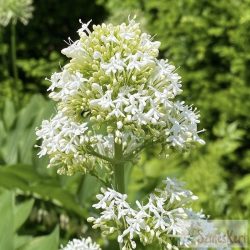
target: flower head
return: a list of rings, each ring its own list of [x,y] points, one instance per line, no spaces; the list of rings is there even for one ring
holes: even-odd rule
[[[78,239],[73,239],[72,241],[68,242],[68,243],[64,248],[62,245],[61,250],[101,250],[100,246],[98,244],[94,243],[90,237],[86,238]]]
[[[160,143],[166,148],[170,147],[185,148],[193,142],[203,143],[198,134],[197,124],[199,123],[199,115],[197,111],[178,99],[178,95],[182,92],[180,76],[176,73],[175,68],[166,60],[157,59],[159,51],[160,42],[154,41],[150,35],[142,32],[138,23],[134,20],[129,20],[128,24],[123,23],[117,26],[111,24],[93,25],[93,32],[89,28],[90,22],[84,25],[78,30],[79,40],[74,42],[69,39],[69,46],[61,51],[71,60],[58,73],[54,73],[50,79],[51,83],[49,96],[57,102],[58,114],[49,121],[43,123],[41,129],[37,131],[38,138],[43,139],[40,156],[47,154],[51,157],[50,165],[58,165],[62,167],[59,172],[69,174],[80,170],[89,171],[85,166],[79,166],[81,160],[87,161],[89,166],[93,166],[93,162],[97,156],[106,156],[98,158],[97,162],[114,158],[115,144],[120,144],[122,148],[124,159],[132,159],[142,148],[151,143]]]
[[[10,22],[12,20],[15,22],[19,21],[26,25],[28,22],[32,17],[32,13],[34,9],[32,5],[33,1],[31,0],[0,0],[0,25],[5,26],[7,26]]]
[[[140,240],[145,245],[150,244],[153,242],[158,242],[161,246],[165,246],[169,249],[176,249],[176,245],[179,244],[183,246],[187,246],[192,243],[193,235],[194,219],[196,230],[205,224],[200,221],[205,221],[205,217],[203,214],[193,212],[189,207],[190,203],[198,198],[190,191],[182,188],[183,184],[169,178],[164,181],[164,189],[156,189],[154,193],[152,193],[144,204],[142,204],[138,201],[136,201],[136,208],[132,208],[126,201],[128,195],[124,195],[112,189],[102,189],[102,194],[97,195],[98,203],[94,204],[93,207],[101,210],[101,214],[98,218],[91,217],[87,220],[94,223],[93,228],[100,228],[104,234],[116,234],[118,242],[123,243],[125,249],[136,249],[136,240]]]

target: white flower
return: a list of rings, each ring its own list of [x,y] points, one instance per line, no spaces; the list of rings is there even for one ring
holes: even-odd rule
[[[58,129],[54,129],[55,120],[58,120],[58,115],[46,122],[46,128],[40,129],[39,138],[43,139],[40,155],[48,154],[50,158],[50,165],[62,167],[58,172],[68,174],[72,174],[79,171],[92,171],[93,166],[100,167],[106,165],[107,171],[112,172],[110,165],[105,163],[112,162],[115,155],[115,144],[122,144],[123,158],[128,161],[137,156],[139,152],[151,142],[161,143],[165,145],[164,150],[169,147],[184,148],[195,142],[203,144],[204,142],[198,135],[204,130],[198,130],[199,114],[196,109],[186,104],[177,97],[182,92],[180,76],[175,72],[175,67],[169,64],[168,60],[161,60],[157,59],[160,43],[152,41],[152,37],[141,31],[138,23],[133,20],[129,20],[128,24],[123,23],[117,26],[111,24],[93,25],[93,30],[89,28],[90,22],[83,24],[78,31],[79,39],[75,41],[69,40],[69,46],[62,51],[70,60],[59,73],[55,73],[50,77],[51,85],[48,89],[50,98],[57,102],[57,108],[61,120],[70,121],[76,131],[83,123],[86,130],[81,136],[76,136],[72,133],[64,135],[65,128],[62,121],[57,123]],[[83,167],[80,162],[85,162]],[[88,164],[90,168],[86,168]]]
[[[23,23],[25,25],[27,25],[29,20],[32,18],[32,14],[34,9],[33,5],[32,7],[33,1],[31,0],[0,0],[0,25],[5,26],[9,24],[11,20],[15,22],[19,21]]]
[[[87,24],[86,22],[86,24],[81,21],[81,19],[79,19],[79,21],[82,25],[82,26],[78,31],[79,35],[81,36],[85,36],[85,34],[88,34],[88,36],[91,32],[88,27],[89,25],[92,21],[91,19]]]
[[[66,48],[62,49],[61,53],[65,55],[69,58],[77,58],[78,60],[82,60],[86,55],[86,51],[83,49],[81,41],[78,40],[74,42],[70,39],[69,40],[69,46]]]
[[[139,25],[133,22],[131,22],[131,26],[128,28],[125,23],[121,24],[120,27],[120,31],[119,33],[121,38],[124,38],[126,40],[130,40],[134,38],[135,36],[134,30],[136,30],[136,26],[137,26]]]
[[[84,157],[84,153],[81,149],[81,144],[89,141],[88,137],[85,132],[88,130],[87,123],[79,124],[72,121],[61,113],[59,113],[49,121],[45,120],[42,122],[41,129],[37,130],[36,133],[38,139],[42,139],[41,151],[38,153],[39,157],[43,156],[48,154],[52,156],[50,160],[50,165],[56,165],[64,163],[63,168],[70,168],[70,166],[75,165],[80,168],[84,169],[84,164],[85,160]],[[72,174],[71,170],[68,172]],[[67,158],[64,158],[66,154]]]
[[[93,228],[99,228],[106,234],[116,233],[118,242],[122,243],[128,249],[136,249],[136,239],[139,239],[144,245],[149,244],[154,241],[158,241],[162,246],[169,247],[169,240],[174,239],[180,239],[180,244],[187,246],[193,242],[190,240],[193,236],[193,229],[202,229],[202,223],[206,217],[200,213],[193,212],[188,206],[188,204],[197,198],[191,191],[182,188],[183,184],[172,179],[168,178],[164,181],[165,187],[162,189],[156,189],[156,191],[150,195],[147,202],[144,205],[136,201],[136,208],[132,208],[127,202],[127,196],[109,188],[107,189],[102,189],[102,194],[96,196],[99,202],[93,205],[94,208],[102,210],[100,217],[94,218],[92,217],[87,220],[93,223]]]
[[[105,70],[106,74],[111,74],[111,73],[115,74],[117,72],[122,72],[124,69],[125,64],[123,60],[121,59],[121,55],[120,53],[116,53],[110,60],[110,62],[106,63],[101,63],[101,68]]]
[[[128,56],[126,60],[126,62],[128,62],[126,69],[129,71],[130,70],[141,70],[145,67],[150,66],[150,64],[154,66],[154,58],[148,54],[147,53],[137,52],[137,53],[129,55]]]
[[[61,246],[61,250],[101,250],[100,246],[96,243],[92,242],[92,240],[89,236],[88,238],[76,239],[71,240],[73,241],[68,242],[68,243],[65,247]]]
[[[98,106],[103,108],[109,110],[114,107],[114,104],[112,98],[112,92],[114,91],[110,90],[106,92],[102,97],[98,99],[94,99],[90,101],[90,105],[91,107]]]
[[[56,101],[65,101],[71,96],[75,95],[78,91],[81,86],[83,86],[87,79],[83,78],[82,74],[79,72],[74,73],[76,74],[72,74],[65,70],[60,73],[54,73],[51,77],[51,85],[48,89],[48,91],[52,91],[49,96],[50,97]]]

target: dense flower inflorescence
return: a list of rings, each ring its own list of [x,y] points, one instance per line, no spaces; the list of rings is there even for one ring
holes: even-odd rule
[[[100,246],[98,244],[94,243],[90,237],[86,238],[85,240],[85,238],[79,239],[74,239],[68,243],[65,247],[61,247],[61,250],[101,250]]]
[[[203,214],[193,212],[188,206],[190,202],[198,198],[190,191],[182,189],[182,184],[174,180],[167,178],[164,182],[164,189],[156,189],[154,193],[152,193],[144,205],[137,201],[136,204],[137,208],[133,209],[126,201],[128,195],[122,194],[112,189],[102,189],[102,194],[96,195],[99,202],[93,205],[94,208],[102,210],[101,216],[96,218],[91,217],[87,220],[94,223],[93,228],[101,228],[103,234],[111,234],[116,233],[118,242],[123,244],[123,250],[136,249],[136,240],[138,239],[145,245],[157,242],[168,249],[178,249],[177,244],[188,247],[194,240],[192,233],[192,228],[194,225],[192,221],[195,221],[195,230],[198,230],[202,225],[201,221],[205,218]]]
[[[34,2],[31,0],[0,0],[0,25],[5,26],[9,24],[11,20],[15,22],[19,21],[26,25],[28,23],[29,19],[31,19],[34,8],[32,4]]]
[[[114,158],[115,144],[121,145],[124,159],[129,159],[147,145],[151,143],[160,143],[166,148],[170,146],[183,148],[194,142],[203,143],[198,134],[197,125],[199,121],[199,115],[196,110],[175,98],[182,92],[180,77],[175,71],[175,67],[169,64],[168,60],[157,60],[160,42],[152,41],[150,35],[142,32],[136,20],[129,20],[128,25],[124,23],[116,27],[111,24],[93,25],[93,32],[89,27],[89,23],[85,24],[78,30],[79,40],[74,42],[69,38],[69,46],[61,52],[72,60],[63,67],[61,72],[52,74],[49,96],[58,103],[58,114],[49,121],[44,121],[41,127],[37,132],[38,138],[42,140],[40,156],[48,154],[51,160],[49,165],[60,165],[60,173],[71,174],[77,171],[89,171],[87,165],[91,167],[97,162]]]

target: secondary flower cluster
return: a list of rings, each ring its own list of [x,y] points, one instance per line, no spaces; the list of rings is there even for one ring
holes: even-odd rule
[[[33,1],[31,0],[0,0],[0,25],[5,26],[6,26],[12,21],[16,22],[19,21],[26,25],[31,17],[32,19],[32,13],[34,9],[32,5]]]
[[[61,250],[101,250],[100,246],[98,244],[94,243],[90,237],[86,238],[85,240],[85,238],[79,239],[74,239],[68,243],[65,247],[61,247]]]
[[[136,249],[136,240],[139,239],[142,244],[146,245],[155,242],[169,249],[178,249],[177,244],[188,247],[194,240],[195,234],[193,234],[193,229],[198,230],[201,225],[200,221],[205,218],[203,214],[193,212],[188,206],[189,203],[198,198],[190,191],[182,189],[183,184],[168,178],[164,181],[165,186],[164,189],[156,189],[155,192],[150,195],[145,205],[142,204],[137,201],[136,202],[137,209],[133,209],[126,201],[128,195],[119,193],[112,189],[102,189],[102,194],[96,195],[99,202],[93,205],[94,208],[102,210],[101,216],[97,218],[91,217],[87,220],[94,223],[93,228],[100,228],[103,234],[116,234],[118,242],[123,244],[123,250]],[[191,221],[195,220],[195,224]]]
[[[142,32],[136,20],[131,20],[126,24],[115,26],[111,24],[93,25],[92,33],[88,27],[90,22],[82,25],[78,32],[80,39],[74,42],[69,39],[69,46],[61,52],[72,60],[63,67],[61,72],[52,74],[49,96],[57,102],[58,113],[49,121],[44,121],[41,128],[37,133],[38,138],[42,140],[40,156],[48,154],[51,160],[49,165],[57,165],[61,167],[60,173],[71,174],[77,171],[89,171],[88,166],[96,165],[96,156],[99,162],[114,158],[115,144],[121,144],[124,159],[129,158],[151,142],[160,143],[166,148],[170,146],[181,148],[188,146],[191,142],[205,143],[198,136],[197,124],[199,123],[199,115],[196,110],[175,98],[182,92],[180,77],[175,71],[175,67],[169,64],[167,60],[161,60],[157,59],[160,42],[153,41],[150,35]]]

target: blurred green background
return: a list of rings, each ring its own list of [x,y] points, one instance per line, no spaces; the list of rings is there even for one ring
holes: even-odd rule
[[[141,198],[153,190],[165,176],[175,177],[186,182],[187,186],[200,198],[194,205],[194,209],[201,209],[213,219],[250,219],[250,213],[250,39],[250,0],[99,0],[94,1],[82,0],[67,1],[49,0],[35,0],[33,16],[27,25],[13,22],[6,26],[0,26],[0,215],[0,250],[54,250],[74,237],[90,236],[102,245],[103,249],[117,249],[113,238],[108,245],[107,239],[101,238],[99,230],[93,231],[85,219],[92,213],[91,205],[100,186],[94,177],[77,175],[70,177],[58,176],[54,169],[46,169],[47,159],[38,159],[37,155],[35,128],[40,125],[42,120],[51,116],[55,110],[55,105],[48,99],[46,90],[50,83],[44,79],[64,65],[66,58],[60,54],[60,50],[66,46],[65,40],[70,36],[73,40],[77,38],[76,30],[80,27],[79,18],[86,22],[92,19],[92,23],[111,22],[117,24],[127,20],[128,16],[136,15],[144,31],[148,32],[161,42],[160,57],[166,58],[177,67],[183,83],[183,97],[189,104],[193,103],[200,111],[201,119],[200,128],[207,129],[202,138],[206,140],[206,145],[187,152],[174,152],[165,160],[154,157],[157,153],[157,149],[151,149],[141,155],[139,162],[132,170],[128,191],[131,202]],[[0,20],[3,13],[3,6],[6,1],[18,2],[19,0],[1,0],[0,5]],[[13,59],[13,38],[16,42],[16,58]]]

